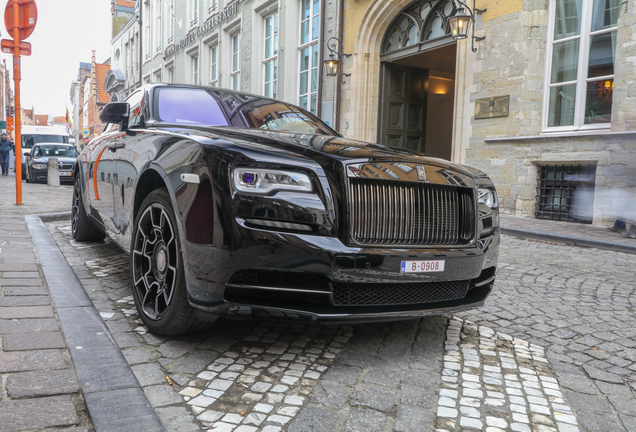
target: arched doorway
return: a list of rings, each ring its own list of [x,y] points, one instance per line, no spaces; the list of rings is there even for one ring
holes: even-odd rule
[[[380,55],[381,67],[378,137],[380,143],[427,153],[433,156],[450,159],[452,150],[452,133],[456,59],[456,43],[450,35],[449,19],[457,10],[452,0],[419,0],[405,7],[389,25],[382,42]]]

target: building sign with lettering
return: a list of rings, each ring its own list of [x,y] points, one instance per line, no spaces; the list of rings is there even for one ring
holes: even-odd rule
[[[475,119],[483,119],[499,117],[505,117],[509,115],[509,103],[510,95],[500,96],[480,99],[476,99],[475,104]]]
[[[164,59],[166,60],[181,50],[187,47],[197,40],[208,34],[220,24],[232,17],[238,10],[238,5],[244,2],[246,0],[236,0],[229,4],[221,11],[209,19],[201,26],[191,32],[184,38],[180,41],[166,48],[164,52]]]

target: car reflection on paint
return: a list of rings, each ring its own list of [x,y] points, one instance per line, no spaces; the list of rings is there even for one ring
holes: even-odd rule
[[[396,320],[481,306],[493,288],[499,248],[499,225],[497,195],[491,179],[481,171],[407,150],[350,140],[340,136],[312,114],[296,106],[268,98],[223,89],[180,85],[152,84],[137,90],[124,102],[109,103],[101,112],[101,120],[109,124],[103,134],[89,143],[79,157],[75,169],[71,232],[77,241],[101,240],[107,235],[130,254],[132,291],[136,307],[145,325],[156,334],[177,334],[206,328],[216,316],[284,318],[330,322]]]
[[[73,183],[73,171],[78,155],[78,153],[74,146],[67,144],[54,144],[48,143],[46,144],[37,144],[25,153],[26,161],[26,167],[25,178],[27,182],[36,183],[47,183],[48,179],[48,163],[50,158],[56,158],[58,161],[58,166],[60,183]]]

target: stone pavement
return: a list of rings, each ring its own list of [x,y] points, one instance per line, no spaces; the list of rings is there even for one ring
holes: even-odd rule
[[[15,177],[0,177],[0,431],[43,430],[91,431],[140,430],[264,432],[293,431],[395,431],[459,430],[518,431],[635,430],[629,408],[634,399],[626,380],[635,361],[628,347],[634,326],[623,327],[609,343],[594,351],[594,332],[609,332],[614,324],[604,313],[603,328],[577,321],[567,328],[528,311],[530,303],[540,301],[519,289],[543,288],[545,276],[523,273],[514,259],[502,255],[501,280],[486,307],[474,312],[409,321],[351,326],[321,326],[316,324],[219,320],[211,331],[173,338],[157,337],[147,332],[136,315],[128,282],[128,259],[111,243],[78,244],[72,240],[68,221],[44,217],[54,242],[40,240],[47,236],[34,221],[29,215],[70,211],[71,188],[23,184],[23,206],[15,206]],[[541,240],[529,249],[525,241],[506,237],[508,243],[531,254],[557,253],[565,248],[549,242],[561,242],[636,253],[636,240],[624,239],[604,228],[501,216],[506,233]],[[158,426],[150,415],[136,418],[116,404],[124,391],[124,399],[142,409],[152,406],[163,424]],[[76,276],[63,281],[53,271],[59,263],[46,255],[58,246]],[[105,376],[119,382],[119,387],[95,390],[95,377],[85,375],[95,361]],[[89,339],[105,337],[127,362],[122,366],[112,354],[89,355],[97,349]],[[70,306],[69,294],[75,280],[91,303]],[[552,311],[560,322],[567,321],[572,305],[559,305],[557,298],[550,298]],[[576,248],[582,250],[582,263],[601,262],[602,251]],[[575,275],[565,279],[567,300],[576,300]],[[584,298],[582,314],[594,316],[594,307],[608,308]],[[130,419],[130,426],[105,422],[106,417]],[[607,260],[629,261],[625,254],[612,251]],[[525,311],[525,315],[518,310],[501,307],[503,301]],[[624,302],[634,304],[634,294],[627,293]],[[84,325],[75,311],[81,311],[88,320]],[[510,291],[520,295],[516,299],[505,298]],[[606,419],[598,410],[612,412]],[[586,296],[587,281],[580,279]]]
[[[45,430],[52,428],[75,432],[90,431],[92,427],[74,367],[44,278],[23,215],[54,211],[68,211],[70,203],[70,188],[50,188],[45,185],[23,184],[23,205],[16,206],[15,177],[12,170],[9,176],[0,176],[0,373],[1,381],[0,420],[0,431]]]

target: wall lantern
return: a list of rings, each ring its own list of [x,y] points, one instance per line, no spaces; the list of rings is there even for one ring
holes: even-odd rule
[[[474,45],[475,40],[480,41],[485,39],[485,37],[476,37],[474,34],[474,27],[475,15],[484,13],[488,9],[477,9],[475,6],[475,0],[473,0],[473,6],[472,10],[463,0],[456,0],[459,5],[454,16],[450,17],[448,20],[451,27],[451,34],[454,40],[464,39],[468,38],[469,28],[472,28],[472,52],[478,52]]]
[[[341,65],[342,61],[341,60],[342,57],[348,57],[352,54],[346,54],[342,53],[343,46],[340,40],[335,37],[331,37],[327,42],[327,47],[330,51],[329,58],[324,61],[327,70],[326,75],[329,76],[339,76],[339,75],[347,77],[351,75],[339,72],[338,69]],[[344,78],[342,83],[345,83]]]

